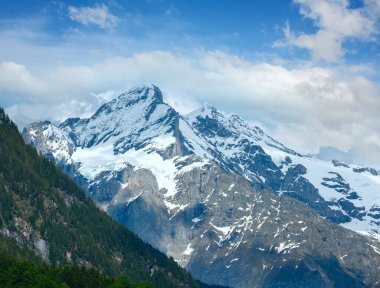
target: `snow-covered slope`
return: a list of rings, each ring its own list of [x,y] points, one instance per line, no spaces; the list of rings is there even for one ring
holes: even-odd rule
[[[305,172],[302,176],[310,182],[318,191],[318,193],[328,205],[332,209],[344,215],[335,221],[345,227],[360,233],[374,237],[380,240],[380,179],[379,172],[372,168],[364,167],[356,165],[350,165],[336,161],[329,162],[309,157],[291,156],[269,148],[265,146],[264,150],[281,166],[281,161],[289,156],[292,161],[291,165],[283,165],[283,172],[295,165],[301,165],[306,168]],[[294,191],[280,191],[280,193],[286,193],[291,196]]]
[[[336,161],[329,162],[302,155],[286,147],[266,134],[259,127],[252,127],[236,115],[229,117],[211,107],[207,106],[184,117],[180,123],[180,127],[185,139],[190,143],[189,148],[197,154],[211,159],[219,164],[224,170],[241,175],[251,181],[254,186],[260,189],[267,189],[280,194],[284,193],[306,203],[311,207],[318,211],[321,215],[350,229],[380,239],[380,173],[372,168],[350,165]]]
[[[380,239],[380,173],[374,169],[337,162],[329,162],[302,155],[286,147],[266,134],[258,127],[253,127],[236,115],[228,116],[212,107],[206,106],[187,115],[181,115],[163,101],[161,92],[156,86],[143,86],[132,89],[100,107],[92,117],[87,119],[69,119],[57,126],[49,122],[34,123],[27,126],[23,132],[24,139],[57,163],[105,210],[116,219],[129,227],[144,239],[176,259],[181,265],[190,267],[198,275],[204,275],[196,268],[206,254],[212,258],[210,271],[216,267],[219,272],[223,269],[236,272],[241,263],[250,264],[241,258],[245,251],[256,247],[263,263],[255,277],[264,277],[264,271],[279,261],[297,261],[309,250],[308,245],[322,247],[323,241],[304,246],[301,234],[306,233],[309,239],[319,239],[318,233],[325,222],[319,220],[299,219],[308,217],[310,208],[324,218],[354,231]],[[252,236],[271,234],[265,245],[251,242]],[[330,248],[329,257],[341,257],[344,249],[351,249],[347,243],[342,251]],[[360,244],[369,248],[375,254],[380,252],[371,239],[367,244]],[[338,230],[332,226],[327,234],[334,238]],[[299,201],[281,200],[282,195],[292,197]],[[280,203],[286,203],[286,211],[279,213]],[[339,260],[340,265],[354,265],[346,260]],[[297,215],[284,212],[292,210],[289,205],[293,205]],[[310,235],[303,229],[314,226]],[[322,248],[313,252],[321,258]],[[298,201],[304,202],[309,208],[305,210]],[[212,282],[208,277],[199,276],[206,281]],[[257,191],[266,195],[271,194],[262,198]],[[272,257],[262,256],[269,252]],[[310,221],[307,227],[303,221]]]
[[[87,180],[89,187],[98,181],[99,175],[115,173],[130,164],[137,167],[150,169],[157,178],[159,187],[167,190],[166,197],[172,197],[176,192],[176,178],[183,170],[198,166],[209,160],[216,162],[225,171],[242,175],[252,183],[255,188],[262,190],[266,189],[278,193],[283,193],[302,201],[318,211],[321,215],[352,230],[380,238],[380,173],[374,169],[336,162],[329,162],[302,155],[286,147],[266,134],[258,127],[253,127],[236,115],[228,116],[208,105],[184,116],[179,115],[173,108],[163,102],[161,91],[156,86],[143,86],[135,88],[104,105],[89,119],[68,119],[57,127],[50,122],[34,123],[26,127],[23,134],[28,143],[34,145],[37,149],[57,162],[78,167],[77,172]],[[186,168],[181,164],[190,154],[200,157],[199,161]],[[173,207],[177,204],[168,202],[168,207]]]

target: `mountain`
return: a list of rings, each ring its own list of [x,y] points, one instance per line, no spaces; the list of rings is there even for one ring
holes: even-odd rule
[[[336,161],[328,162],[300,154],[268,136],[258,127],[253,127],[236,115],[228,116],[212,107],[206,106],[187,115],[181,115],[163,101],[162,92],[155,86],[140,86],[132,89],[100,107],[92,117],[85,119],[71,118],[58,125],[48,122],[31,123],[23,132],[24,140],[59,165],[63,171],[70,175],[104,211],[139,235],[144,240],[171,256],[197,278],[207,283],[239,287],[362,287],[379,285],[378,269],[380,262],[379,228],[380,210],[380,176],[377,170]]]
[[[101,277],[107,284],[112,284],[110,279],[98,273],[98,269],[111,276],[126,275],[135,281],[147,280],[153,283],[155,287],[200,287],[185,270],[179,267],[174,261],[141,240],[133,233],[113,220],[96,206],[74,182],[50,161],[38,154],[35,149],[25,144],[16,127],[0,108],[0,276],[0,282],[7,287],[33,287],[34,271],[42,277],[37,279],[47,281],[52,274],[60,277],[68,271],[70,275],[83,274],[89,277]],[[47,272],[39,266],[60,267],[71,265],[79,265],[95,270],[67,270],[54,270]],[[29,281],[29,286],[17,286],[17,279]],[[18,264],[16,259],[33,261],[31,265]],[[12,275],[16,282],[9,282],[10,278],[3,275]],[[10,261],[5,261],[3,255],[11,257]],[[18,272],[23,266],[26,270],[19,275]],[[50,285],[42,287],[55,287]]]

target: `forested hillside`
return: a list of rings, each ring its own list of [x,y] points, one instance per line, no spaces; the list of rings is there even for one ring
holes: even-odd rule
[[[15,125],[0,108],[0,234],[3,245],[0,245],[2,275],[10,275],[22,270],[29,271],[31,275],[39,275],[48,281],[60,285],[66,282],[68,276],[85,271],[88,279],[98,279],[100,285],[91,287],[106,287],[113,284],[118,285],[117,280],[109,278],[125,275],[133,281],[151,281],[155,287],[200,287],[184,269],[180,268],[174,261],[142,241],[134,234],[113,220],[94,205],[69,177],[65,175],[49,161],[37,153],[35,149],[25,144]],[[61,268],[76,265],[87,268]],[[41,265],[48,265],[49,269],[43,269]],[[9,287],[5,282],[0,282],[3,285]],[[25,258],[30,262],[22,262]],[[8,277],[0,280],[7,281]],[[78,287],[89,287],[91,286],[74,286]]]

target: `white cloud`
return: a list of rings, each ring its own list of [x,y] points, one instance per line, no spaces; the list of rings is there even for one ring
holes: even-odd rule
[[[377,23],[380,16],[380,5],[378,0],[367,0],[363,7],[354,9],[350,8],[350,0],[292,0],[295,4],[299,5],[301,15],[313,21],[314,26],[318,29],[315,33],[296,33],[290,29],[289,23],[287,23],[284,29],[285,41],[276,42],[275,46],[291,45],[310,50],[313,60],[323,60],[329,62],[334,62],[341,58],[346,52],[344,45],[345,40],[350,39],[355,39],[369,41],[378,34],[378,30]]]
[[[163,90],[166,101],[185,113],[206,102],[227,112],[241,115],[247,119],[263,123],[271,134],[290,147],[305,153],[317,153],[322,146],[332,146],[347,152],[355,162],[371,163],[380,161],[380,153],[373,153],[380,148],[380,120],[378,116],[380,109],[380,95],[378,87],[366,78],[347,74],[342,75],[328,68],[302,66],[292,68],[266,63],[253,63],[232,55],[219,52],[202,52],[196,55],[186,56],[159,51],[134,54],[129,57],[115,57],[91,65],[58,67],[41,74],[33,74],[25,68],[18,70],[21,76],[25,74],[30,76],[31,82],[26,90],[17,88],[17,81],[0,81],[0,95],[6,95],[5,91],[16,90],[19,101],[8,100],[1,96],[0,104],[13,102],[6,108],[20,125],[27,122],[46,119],[63,120],[68,117],[91,114],[102,102],[108,100],[118,92],[143,83],[154,83]],[[32,99],[38,92],[40,99],[38,103]],[[368,153],[362,151],[372,151]]]
[[[25,66],[10,61],[6,62],[0,62],[0,89],[8,91],[23,91],[27,90],[38,91],[41,89],[42,83],[36,78],[27,70]]]
[[[119,21],[119,18],[112,14],[110,12],[106,5],[102,4],[103,5],[99,5],[92,7],[80,7],[68,6],[69,18],[74,21],[76,21],[85,25],[96,25],[103,29],[111,29],[115,27]]]
[[[29,72],[25,66],[13,62],[7,61],[9,62],[0,62],[0,90],[2,94],[1,98],[9,98],[5,103],[10,103],[19,99],[25,98],[21,95],[25,93],[25,91],[30,91],[27,93],[30,101],[37,101],[41,100],[40,95],[44,95],[47,90],[46,82],[45,83]]]
[[[26,103],[16,104],[11,106],[6,109],[6,111],[12,119],[15,119],[19,129],[22,129],[26,124],[38,121],[42,121],[47,120],[58,123],[68,118],[73,117],[90,117],[92,113],[97,107],[94,106],[94,104],[87,101],[82,101],[70,100],[61,102],[53,103],[39,102],[41,103]]]

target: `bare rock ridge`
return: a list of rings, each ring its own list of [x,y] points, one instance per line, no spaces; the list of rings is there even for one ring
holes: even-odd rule
[[[32,123],[23,130],[23,138],[56,163],[80,185],[95,202],[111,216],[134,231],[143,239],[173,258],[197,278],[208,283],[238,287],[371,287],[379,285],[380,249],[380,175],[375,169],[333,161],[329,162],[302,155],[266,135],[259,127],[253,127],[236,115],[228,116],[212,107],[205,106],[187,115],[181,115],[163,101],[162,93],[155,85],[134,88],[100,107],[89,119],[70,118],[57,126],[49,122]]]

